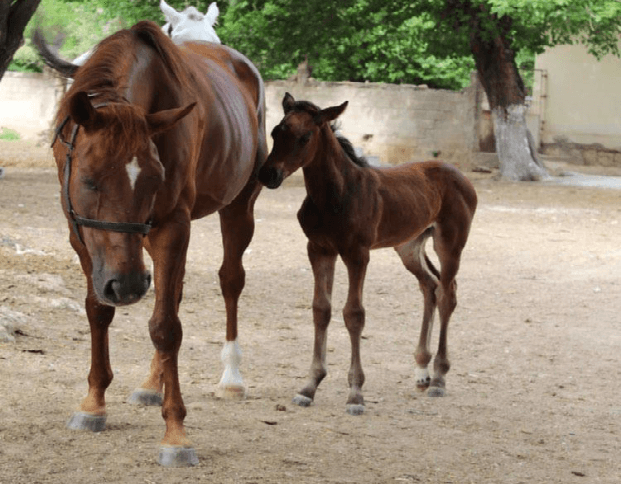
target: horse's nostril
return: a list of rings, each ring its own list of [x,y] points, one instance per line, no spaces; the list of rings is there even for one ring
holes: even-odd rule
[[[105,283],[103,294],[109,303],[116,305],[130,304],[139,301],[147,292],[151,282],[151,276],[148,272],[143,274],[138,274],[120,275],[115,279],[111,279]]]
[[[120,299],[119,295],[121,287],[120,281],[112,279],[114,280],[109,280],[106,284],[104,288],[104,295],[109,301],[114,303],[118,303]]]

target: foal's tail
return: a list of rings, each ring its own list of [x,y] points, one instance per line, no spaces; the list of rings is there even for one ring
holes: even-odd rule
[[[429,258],[427,254],[424,250],[424,247],[427,240],[428,239],[433,236],[435,229],[434,225],[431,225],[419,236],[421,245],[423,248],[423,254],[426,267],[429,272],[435,276],[436,280],[440,280],[440,273],[438,270]]]

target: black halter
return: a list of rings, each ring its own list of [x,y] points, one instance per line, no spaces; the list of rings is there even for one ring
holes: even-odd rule
[[[151,223],[137,223],[113,222],[84,218],[75,213],[73,209],[69,193],[69,185],[71,173],[72,154],[75,147],[75,142],[79,128],[79,124],[74,125],[69,143],[63,139],[61,132],[70,118],[67,116],[56,130],[51,146],[53,146],[58,138],[68,149],[64,168],[62,194],[64,200],[66,205],[67,213],[75,234],[80,242],[84,243],[79,231],[79,225],[86,227],[123,233],[134,233],[146,235],[151,230]],[[94,107],[96,108],[104,106],[106,104],[101,104]]]

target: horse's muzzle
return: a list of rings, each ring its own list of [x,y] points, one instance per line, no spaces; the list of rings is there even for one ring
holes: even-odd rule
[[[132,304],[137,302],[146,294],[151,282],[151,276],[149,272],[140,273],[118,274],[106,281],[103,288],[103,302],[109,305],[116,306],[120,306]]]
[[[283,171],[275,168],[264,167],[260,169],[258,176],[259,181],[268,188],[273,189],[280,187],[284,179]]]

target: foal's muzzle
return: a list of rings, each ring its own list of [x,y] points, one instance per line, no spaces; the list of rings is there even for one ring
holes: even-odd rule
[[[280,187],[284,179],[283,171],[275,168],[264,167],[260,169],[258,176],[259,181],[268,188],[273,189]]]

